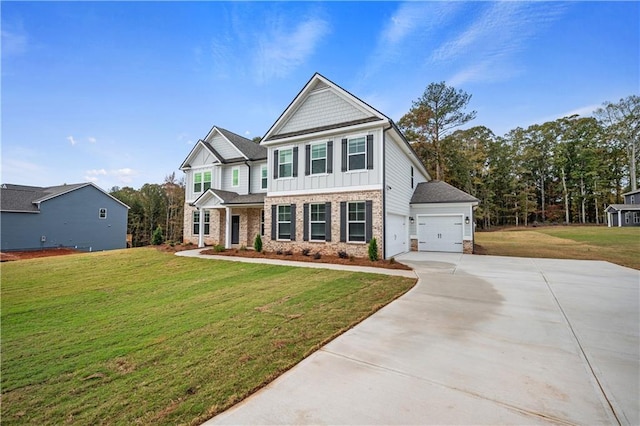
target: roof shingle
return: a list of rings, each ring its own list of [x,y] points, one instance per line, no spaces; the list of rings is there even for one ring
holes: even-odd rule
[[[433,203],[445,203],[468,202],[479,202],[478,199],[465,192],[454,187],[445,182],[434,180],[431,181],[419,183],[416,187],[410,203],[412,204]]]

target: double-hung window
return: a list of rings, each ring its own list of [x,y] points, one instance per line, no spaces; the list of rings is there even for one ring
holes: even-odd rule
[[[633,215],[633,220],[634,224],[636,224],[640,223],[640,213],[636,212],[634,212]]]
[[[359,138],[348,139],[348,170],[361,170],[366,168],[366,141],[365,137],[357,137]]]
[[[311,174],[323,174],[327,172],[327,143],[317,144],[311,145]]]
[[[326,241],[326,231],[325,202],[320,204],[310,204],[309,207],[310,221],[309,219],[310,227],[310,236],[312,241]]]
[[[280,149],[278,156],[278,177],[282,178],[291,177],[293,176],[293,148],[287,149]]]
[[[201,172],[194,173],[194,193],[198,193],[204,191],[206,191],[211,188],[212,176],[211,171],[207,171]]]
[[[203,174],[203,191],[206,191],[211,188],[212,179],[212,175],[211,171],[205,171]]]
[[[348,207],[347,222],[348,242],[365,242],[365,202],[349,202]]]
[[[291,240],[291,205],[279,205],[277,213],[277,239],[282,240]]]
[[[99,211],[99,219],[106,219],[107,217],[107,209],[105,208],[100,208]]]
[[[204,229],[204,235],[209,235],[210,231],[210,211],[208,210],[204,210],[204,225],[203,223]]]
[[[210,231],[210,210],[204,210],[204,220],[201,224],[201,215],[199,210],[195,210],[193,213],[193,235],[199,235],[201,225],[203,226],[203,235],[209,235]]]
[[[267,180],[268,176],[267,173],[268,173],[266,164],[261,167],[261,189],[267,189]]]
[[[239,167],[238,169],[237,167],[232,169],[232,186],[235,187],[239,186]]]

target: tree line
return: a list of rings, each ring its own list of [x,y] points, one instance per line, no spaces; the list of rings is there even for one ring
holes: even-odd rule
[[[135,247],[148,245],[152,243],[154,231],[160,228],[162,233],[162,239],[168,241],[181,242],[183,237],[183,222],[185,195],[184,179],[177,179],[174,172],[167,176],[162,184],[144,184],[139,190],[129,187],[113,187],[109,192],[113,196],[129,206],[127,233],[131,235],[131,245]]]
[[[604,209],[610,204],[623,202],[622,193],[637,188],[636,168],[639,161],[640,96],[632,95],[616,103],[606,102],[589,117],[571,116],[527,127],[513,129],[503,136],[496,136],[488,127],[478,126],[462,130],[455,129],[476,118],[476,111],[465,112],[472,95],[453,88],[442,82],[430,84],[420,98],[413,102],[412,108],[398,123],[433,178],[447,182],[471,194],[480,200],[476,215],[476,224],[481,228],[509,225],[528,225],[534,223],[602,223],[606,222]]]

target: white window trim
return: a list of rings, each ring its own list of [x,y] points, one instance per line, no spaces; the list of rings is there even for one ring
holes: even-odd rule
[[[293,173],[293,166],[294,160],[293,162],[294,149],[292,145],[291,147],[281,148],[278,151],[278,179],[290,179],[294,178]],[[280,167],[285,164],[290,164],[291,166],[291,176],[281,176],[280,171]],[[280,160],[283,153],[283,151],[288,151],[290,150],[291,152],[291,162],[281,162]]]
[[[240,171],[239,167],[235,166],[237,167],[233,167],[231,171],[231,186],[234,187],[239,187],[240,185]],[[234,175],[237,174],[237,179],[235,183],[234,182]]]
[[[309,206],[309,230],[308,228],[309,241],[314,242],[326,242],[326,212],[325,215],[325,221],[312,221],[312,206],[322,206],[320,207],[323,212],[327,203],[310,203]],[[313,239],[312,226],[315,223],[322,223],[324,227],[325,231],[324,238],[322,239]]]
[[[347,139],[347,173],[352,172],[359,172],[368,171],[367,166],[367,134],[349,137]],[[351,141],[357,139],[364,139],[364,153],[351,154],[349,151],[349,146]],[[357,169],[350,169],[350,157],[355,155],[364,155],[364,167]]]
[[[260,188],[264,190],[268,189],[268,180],[269,174],[267,165],[262,165],[260,169]],[[263,178],[263,171],[265,175]],[[263,187],[263,181],[265,185]]]
[[[107,208],[99,208],[99,212],[98,217],[100,220],[104,220],[107,219]],[[104,210],[104,217],[102,217],[102,213]]]
[[[203,211],[203,217],[200,223],[200,226],[203,226],[203,235],[210,235],[210,231],[211,211],[207,209]],[[210,226],[209,227],[209,232],[205,232],[207,231],[206,225]],[[209,218],[209,220],[207,220],[207,215]]]
[[[192,185],[192,189],[194,194],[199,194],[205,192],[205,173],[209,172],[211,179],[209,182],[209,189],[213,187],[213,171],[209,168],[203,168],[193,173]],[[201,175],[201,179],[200,183],[201,187],[199,191],[195,189],[196,181],[196,176]]]
[[[283,204],[277,206],[276,223],[276,240],[279,241],[291,241],[291,209],[290,204]],[[289,225],[289,233],[290,237],[288,239],[286,238],[280,238],[280,224],[283,223],[288,223]],[[286,207],[288,206],[289,208],[289,221],[281,221],[280,218],[280,208],[282,207]]]
[[[366,244],[366,201],[351,201],[347,203],[347,212],[346,216],[347,226],[346,232],[347,242],[349,243],[362,244]],[[361,221],[351,221],[349,218],[349,208],[351,204],[355,204],[360,202],[364,207],[363,213],[365,218]],[[362,223],[364,226],[364,237],[362,241],[354,241],[350,239],[350,227],[351,223]]]
[[[634,212],[633,215],[633,223],[640,223],[640,213],[638,212]]]
[[[201,219],[200,211],[198,210],[194,210],[192,214],[192,227],[191,232],[192,230],[192,235],[199,235],[200,227],[202,222]],[[195,227],[196,223],[198,226],[198,232],[195,232]],[[198,215],[198,219],[196,222],[196,213]]]
[[[324,142],[319,142],[311,143],[309,153],[310,157],[309,162],[309,175],[314,176],[327,175],[328,151],[328,145],[326,141]],[[318,146],[324,146],[325,152],[324,157],[315,159],[316,161],[324,159],[324,172],[313,173],[313,148]],[[366,146],[365,149],[366,151]]]

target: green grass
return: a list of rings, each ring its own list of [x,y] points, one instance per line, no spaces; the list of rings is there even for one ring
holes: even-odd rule
[[[510,256],[555,258],[595,260],[603,260],[640,270],[640,227],[616,227],[610,228],[603,226],[550,226],[533,228],[514,228],[497,231],[476,233],[476,242],[480,247],[479,252],[484,254]]]
[[[290,368],[321,345],[363,319],[412,287],[416,280],[378,275],[184,258],[146,248],[28,260],[2,264],[2,424],[79,424],[197,424],[237,402]]]

